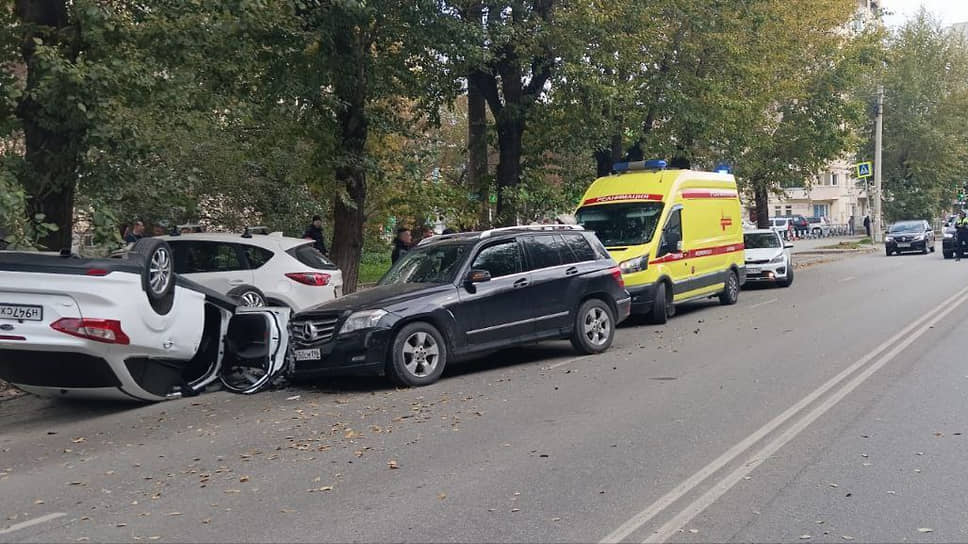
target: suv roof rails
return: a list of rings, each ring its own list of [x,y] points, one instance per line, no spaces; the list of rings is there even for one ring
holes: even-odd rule
[[[569,230],[584,231],[583,227],[579,225],[563,224],[539,224],[535,225],[523,225],[497,228],[486,230],[481,233],[481,238],[488,238],[496,234],[504,232],[523,231],[546,231]]]

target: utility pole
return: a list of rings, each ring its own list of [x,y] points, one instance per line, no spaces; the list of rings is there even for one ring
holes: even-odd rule
[[[875,148],[874,167],[874,188],[873,195],[870,195],[872,199],[872,219],[871,223],[872,227],[873,241],[879,243],[883,242],[882,223],[881,224],[882,212],[882,140],[883,118],[883,109],[884,91],[883,86],[878,86],[878,92],[876,116]]]

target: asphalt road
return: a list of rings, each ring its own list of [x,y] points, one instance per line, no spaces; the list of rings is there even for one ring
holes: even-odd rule
[[[64,403],[26,397],[0,403],[0,542],[135,541],[159,542],[431,541],[476,542],[572,541],[939,542],[968,541],[968,457],[968,359],[963,354],[968,334],[968,264],[942,260],[940,254],[887,258],[878,252],[800,269],[793,288],[744,290],[738,306],[693,305],[663,327],[630,323],[622,328],[610,353],[578,358],[564,341],[504,352],[450,369],[440,383],[423,389],[396,390],[379,379],[347,379],[244,397],[222,392],[148,406]]]

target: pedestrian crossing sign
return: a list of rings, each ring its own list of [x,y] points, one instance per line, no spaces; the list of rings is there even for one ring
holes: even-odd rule
[[[871,177],[872,169],[872,162],[863,162],[856,165],[857,177],[860,179]]]

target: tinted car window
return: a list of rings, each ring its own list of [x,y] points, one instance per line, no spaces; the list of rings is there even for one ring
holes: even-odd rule
[[[492,278],[496,278],[521,272],[523,268],[520,248],[516,241],[510,241],[487,247],[481,250],[474,260],[471,269],[485,270],[489,272]]]
[[[313,246],[314,241],[305,244],[297,246],[288,250],[287,253],[296,259],[305,266],[316,269],[328,270],[332,270],[337,268],[335,264]]]
[[[781,247],[780,241],[778,237],[775,233],[751,233],[744,236],[744,244],[746,249],[753,249],[776,248]]]
[[[416,248],[406,253],[397,261],[380,281],[380,285],[386,285],[402,283],[447,283],[452,282],[464,261],[468,248],[465,244],[442,244]]]
[[[269,261],[273,257],[273,252],[270,251],[263,248],[252,246],[244,246],[246,258],[251,269],[258,269]]]
[[[524,237],[524,241],[529,257],[529,268],[532,270],[552,267],[561,265],[564,262],[573,262],[574,258],[571,256],[570,251],[559,236],[546,235],[544,236],[530,236]],[[568,253],[568,258],[563,261],[563,253]]]
[[[577,222],[588,230],[594,231],[603,244],[609,247],[644,244],[652,239],[663,209],[663,205],[660,201],[646,203],[622,204],[614,204],[584,207],[578,210],[576,217]]]
[[[590,261],[598,259],[595,251],[585,237],[579,234],[566,234],[563,237],[566,244],[571,250],[575,258],[576,262]]]
[[[181,242],[175,244],[175,273],[191,273],[224,272],[244,269],[235,245],[213,242]]]

